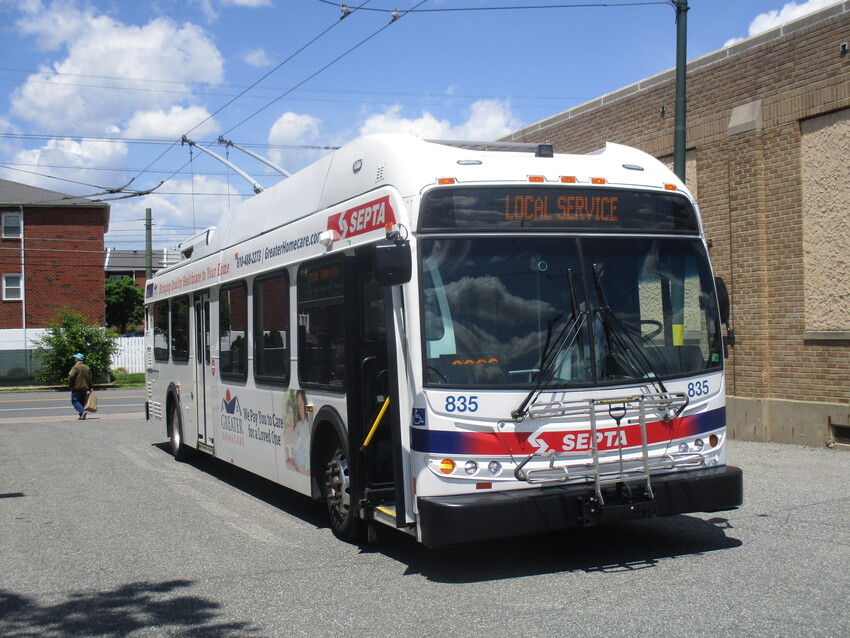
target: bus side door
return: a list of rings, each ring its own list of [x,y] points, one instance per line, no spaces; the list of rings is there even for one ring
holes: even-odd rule
[[[198,426],[198,443],[207,446],[213,446],[211,413],[209,403],[213,399],[210,386],[212,381],[210,346],[210,302],[208,290],[194,294],[195,334],[195,366],[194,385],[195,407]]]

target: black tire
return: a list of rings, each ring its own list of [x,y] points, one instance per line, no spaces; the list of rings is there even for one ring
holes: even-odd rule
[[[169,414],[170,432],[170,450],[175,460],[180,461],[184,461],[188,453],[188,449],[183,442],[182,427],[180,419],[180,413],[175,402],[170,408]]]
[[[336,537],[346,542],[353,543],[358,543],[364,538],[366,527],[365,521],[358,517],[355,509],[352,504],[352,499],[350,483],[350,475],[346,453],[337,439],[333,439],[331,443],[326,449],[323,465],[324,475],[322,484],[323,496],[329,515],[331,529]]]

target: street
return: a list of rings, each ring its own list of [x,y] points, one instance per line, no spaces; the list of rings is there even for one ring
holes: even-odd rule
[[[338,542],[327,527],[323,506],[216,460],[199,456],[183,464],[168,455],[165,433],[144,420],[143,389],[100,391],[100,412],[78,422],[66,392],[0,394],[0,636],[15,636],[591,636],[835,636],[850,635],[850,452],[731,441],[728,460],[744,469],[745,505],[738,511],[658,519],[438,550],[429,549],[392,530],[381,531],[379,544],[359,547]]]

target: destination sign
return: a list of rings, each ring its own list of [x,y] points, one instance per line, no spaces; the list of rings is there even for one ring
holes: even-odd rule
[[[553,230],[609,232],[658,232],[695,233],[699,229],[696,212],[689,200],[681,194],[613,188],[569,187],[559,186],[537,187],[455,187],[435,189],[426,194],[422,205],[419,230],[446,230],[455,229],[478,230]]]
[[[604,222],[619,222],[617,213],[620,198],[615,196],[586,196],[562,195],[555,197],[544,196],[524,195],[505,195],[505,220],[522,222],[539,220],[544,221],[581,221]]]

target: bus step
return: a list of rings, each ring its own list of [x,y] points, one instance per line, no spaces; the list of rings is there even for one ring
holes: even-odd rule
[[[373,516],[374,520],[392,527],[396,527],[396,509],[394,504],[384,504],[373,509]]]
[[[198,450],[206,453],[211,455],[214,454],[214,447],[200,441],[198,443]]]
[[[395,488],[391,486],[390,487],[380,488],[373,488],[375,487],[366,488],[363,500],[361,502],[361,506],[373,505],[377,505],[395,500]]]

